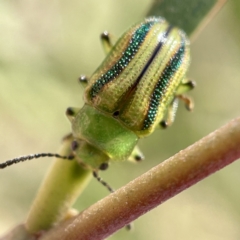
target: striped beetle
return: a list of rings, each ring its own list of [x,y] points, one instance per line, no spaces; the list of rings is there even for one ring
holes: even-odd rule
[[[10,160],[4,163],[0,164],[0,168],[4,168],[15,163],[39,157],[54,156],[59,158],[76,159],[83,166],[92,170],[95,177],[111,191],[113,191],[107,184],[98,177],[97,171],[107,169],[109,161],[130,159],[141,160],[143,156],[137,146],[138,139],[149,135],[160,125],[164,127],[171,125],[174,120],[179,98],[183,100],[190,111],[194,107],[191,100],[182,94],[194,88],[194,82],[187,80],[186,75],[190,62],[189,41],[184,32],[177,28],[171,26],[164,18],[150,17],[126,31],[113,47],[109,35],[105,32],[101,36],[104,49],[107,54],[106,58],[89,80],[83,75],[79,81],[86,87],[84,96],[85,104],[81,109],[68,108],[66,113],[72,125],[72,155],[68,157],[61,156],[57,154],[36,154]]]

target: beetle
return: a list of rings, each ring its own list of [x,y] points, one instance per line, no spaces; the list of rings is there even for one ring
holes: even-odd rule
[[[80,76],[80,81],[85,88],[84,97],[85,104],[81,109],[73,108],[68,108],[66,114],[72,125],[72,154],[68,156],[61,156],[57,154],[45,153],[31,155],[13,159],[0,164],[0,168],[4,168],[18,162],[40,157],[51,156],[68,159],[75,159],[84,167],[92,170],[95,177],[111,191],[111,187],[98,177],[98,170],[106,170],[110,161],[122,161],[128,159],[140,160],[144,158],[137,145],[138,140],[149,135],[159,126],[165,128],[173,123],[177,108],[179,99],[184,101],[188,110],[192,110],[193,106],[192,100],[183,94],[194,87],[195,83],[187,79],[186,75],[190,62],[189,40],[183,31],[169,24],[163,17],[149,17],[142,22],[134,25],[123,34],[114,46],[108,33],[104,32],[101,36],[104,49],[107,54],[106,58],[89,79],[84,76]]]

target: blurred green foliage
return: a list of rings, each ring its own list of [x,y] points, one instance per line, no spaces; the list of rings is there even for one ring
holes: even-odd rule
[[[192,33],[203,19],[203,18],[214,6],[219,0],[186,0],[182,1],[176,0],[154,0],[149,12],[148,11],[147,16],[158,15],[168,19],[171,24],[180,28],[185,31],[186,35],[191,35]]]
[[[80,107],[83,103],[82,95],[83,91],[77,83],[78,76],[83,73],[90,75],[105,57],[98,37],[103,30],[109,30],[116,38],[132,24],[142,19],[148,11],[150,0],[117,1],[103,0],[98,5],[94,0],[82,1],[25,1],[0,1],[0,133],[1,161],[25,154],[40,152],[56,152],[62,137],[70,131],[70,125],[64,115],[65,109],[70,106]],[[194,98],[196,107],[193,113],[188,113],[181,104],[175,124],[166,131],[157,131],[148,138],[141,140],[140,145],[146,157],[145,161],[138,165],[126,162],[114,164],[101,176],[116,188],[120,187],[158,163],[191,144],[235,117],[239,116],[240,90],[240,57],[239,0],[231,0],[200,35],[191,48],[192,62],[189,76],[197,81],[197,88],[189,94]],[[139,219],[135,223],[135,230],[129,234],[123,229],[109,239],[115,240],[120,239],[159,239],[176,240],[189,239],[234,240],[240,238],[239,224],[240,220],[240,209],[239,205],[240,195],[238,188],[240,163],[236,162],[174,198]],[[36,161],[20,164],[0,172],[0,234],[6,231],[11,227],[24,220],[39,185],[50,162],[46,158]],[[108,194],[104,188],[93,180],[76,204],[77,209],[82,210]]]

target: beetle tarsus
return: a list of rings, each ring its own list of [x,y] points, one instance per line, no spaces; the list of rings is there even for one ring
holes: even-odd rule
[[[194,105],[193,100],[189,97],[185,95],[179,94],[181,95],[177,95],[177,98],[184,102],[185,106],[188,111],[192,111],[194,107]]]
[[[88,77],[85,75],[81,75],[78,79],[79,83],[84,87],[86,87],[88,83]]]

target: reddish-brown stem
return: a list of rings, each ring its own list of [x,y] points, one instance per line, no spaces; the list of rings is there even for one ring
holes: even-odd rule
[[[172,197],[206,177],[236,160],[240,157],[240,118],[238,118],[205,137],[191,146],[165,161],[102,200],[98,202],[77,216],[61,224],[57,227],[49,231],[41,240],[59,239],[66,240],[78,240],[83,239],[87,240],[100,239],[104,239],[135,219]]]

